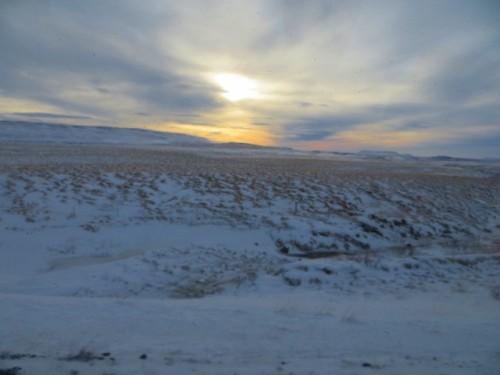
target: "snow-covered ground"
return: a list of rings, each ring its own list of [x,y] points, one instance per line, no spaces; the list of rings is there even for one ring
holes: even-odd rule
[[[179,143],[184,144],[206,144],[210,142],[207,139],[183,134],[163,132],[157,132],[149,130],[133,128],[115,128],[100,126],[83,126],[43,123],[37,123],[21,121],[0,120],[0,142],[19,142],[46,143],[65,143],[69,144],[84,143],[92,144],[145,145],[158,145]]]
[[[365,159],[279,150],[169,145],[140,146],[34,143],[16,143],[11,139],[0,146],[0,374],[358,374],[500,374],[500,167],[496,163]]]

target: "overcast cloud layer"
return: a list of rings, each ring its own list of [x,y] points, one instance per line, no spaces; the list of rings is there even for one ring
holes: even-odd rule
[[[500,3],[496,1],[232,1],[25,1],[3,0],[0,4],[0,118],[148,128],[188,133],[223,141],[240,141],[315,149],[335,150],[386,149],[423,155],[438,154],[480,157],[500,157]],[[259,96],[233,102],[224,97],[225,91],[212,78],[219,73],[234,73],[253,79],[258,84]]]

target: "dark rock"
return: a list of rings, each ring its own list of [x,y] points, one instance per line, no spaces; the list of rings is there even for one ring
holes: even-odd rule
[[[289,251],[288,247],[284,246],[282,246],[279,250],[280,253],[284,254],[288,254],[289,252]]]

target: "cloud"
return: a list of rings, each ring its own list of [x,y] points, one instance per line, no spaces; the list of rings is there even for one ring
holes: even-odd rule
[[[87,116],[69,115],[52,113],[34,112],[13,112],[12,115],[24,117],[37,118],[61,119],[84,120],[89,120],[93,118]]]
[[[368,106],[347,111],[341,114],[327,114],[310,117],[297,118],[285,123],[282,128],[285,139],[291,141],[312,141],[323,140],[342,131],[349,129],[354,129],[358,127],[383,125],[393,131],[415,129],[424,129],[428,126],[421,124],[425,119],[415,120],[428,111],[428,107],[419,104],[403,103],[395,103],[397,104],[378,105]]]
[[[413,121],[411,120],[407,122],[399,124],[397,127],[398,130],[404,130],[402,131],[409,130],[423,130],[428,128],[430,126],[422,123],[423,122],[417,121]]]
[[[500,78],[500,54],[492,52],[499,49],[500,43],[500,35],[477,33],[473,36],[469,36],[458,51],[454,51],[445,57],[442,64],[436,64],[433,73],[428,75],[423,81],[423,88],[430,96],[433,101],[460,106],[484,97],[489,97],[500,101],[500,90],[498,85]]]
[[[380,139],[404,133],[407,144],[416,131],[420,135],[415,144],[447,132],[463,137],[480,132],[493,132],[498,125],[500,102],[500,30],[497,25],[498,3],[493,1],[390,1],[364,2],[276,0],[250,2],[225,0],[168,2],[153,0],[141,5],[132,0],[71,2],[58,0],[0,2],[0,98],[17,103],[15,108],[0,107],[3,117],[13,112],[53,114],[76,120],[94,120],[102,124],[136,125],[165,124],[206,125],[225,132],[242,127],[259,131],[260,139],[273,139],[276,144],[309,146],[335,147],[330,141],[347,132],[352,135],[377,134]],[[221,89],[208,77],[216,73],[236,73],[256,80],[262,89],[262,100],[229,103],[221,97]],[[456,147],[466,147],[454,140]],[[199,127],[187,128],[194,133]]]
[[[356,115],[329,115],[324,117],[316,117],[296,119],[283,125],[282,134],[282,138],[286,141],[312,141],[323,140],[336,133],[357,124],[363,123],[364,121],[363,117]]]
[[[418,155],[428,156],[431,155],[447,155],[460,157],[481,158],[500,158],[500,154],[498,151],[498,146],[500,143],[500,131],[497,130],[484,135],[470,135],[466,137],[460,137],[456,139],[450,139],[445,142],[439,139],[435,140],[431,140],[425,143],[405,148],[408,152]]]
[[[104,5],[100,2],[90,2],[89,6],[81,7],[77,4],[61,2],[43,2],[11,2],[3,4],[0,19],[0,42],[4,57],[0,63],[0,88],[11,96],[30,99],[57,106],[64,110],[105,117],[117,111],[126,111],[132,105],[142,112],[146,110],[159,113],[171,110],[202,111],[219,106],[213,94],[202,80],[176,73],[176,62],[170,56],[159,54],[153,40],[149,41],[154,27],[146,21],[154,23],[159,17],[146,17],[148,12],[139,11],[126,2]]]
[[[294,141],[317,141],[326,139],[334,133],[330,130],[304,130],[301,132],[293,135],[293,136],[289,138]]]

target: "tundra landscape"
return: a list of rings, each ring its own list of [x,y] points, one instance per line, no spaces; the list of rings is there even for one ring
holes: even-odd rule
[[[180,136],[155,142],[153,132],[141,143],[136,133],[123,139],[126,130],[109,142],[110,129],[90,127],[75,137],[75,127],[47,126],[44,133],[31,138],[13,132],[22,125],[2,124],[0,156],[0,374],[205,374],[498,374],[500,363],[500,173],[499,161],[411,157],[407,155],[376,153],[340,154],[234,144],[215,144]],[[73,142],[53,136],[70,132]]]
[[[325,0],[109,1],[0,1],[0,375],[462,375],[500,375],[500,1]]]

